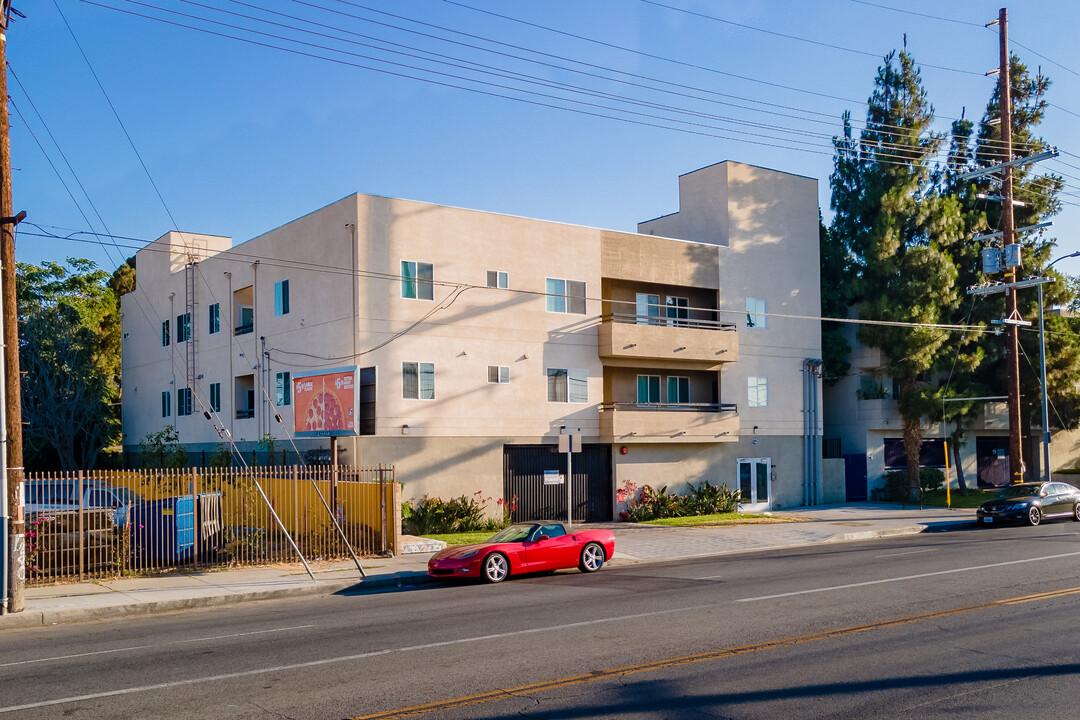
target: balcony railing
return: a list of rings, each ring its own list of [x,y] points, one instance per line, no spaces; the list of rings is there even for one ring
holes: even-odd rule
[[[727,331],[736,331],[738,324],[708,319],[646,316],[633,313],[613,313],[601,317],[602,321],[639,325],[643,325]]]
[[[255,410],[253,409],[238,409],[236,412],[236,419],[250,419],[254,418],[255,414]]]
[[[254,328],[253,323],[249,323],[242,325],[236,326],[234,330],[234,335],[239,335],[248,334],[252,333]]]
[[[599,405],[601,412],[620,411],[653,411],[676,412],[712,412],[716,413],[727,412],[737,412],[737,403],[648,403],[632,402],[616,402]]]

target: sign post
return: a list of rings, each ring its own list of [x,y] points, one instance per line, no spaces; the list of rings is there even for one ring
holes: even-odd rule
[[[569,530],[572,526],[572,454],[576,452],[580,453],[582,449],[582,445],[580,431],[579,427],[577,434],[560,434],[558,448],[559,452],[565,452],[567,457],[567,476],[566,480],[567,498],[567,515],[566,528]]]

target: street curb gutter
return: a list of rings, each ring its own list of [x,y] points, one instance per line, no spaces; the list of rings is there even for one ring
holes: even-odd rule
[[[78,608],[0,615],[0,631],[7,629],[21,629],[84,621],[112,619],[152,615],[184,610],[234,605],[247,602],[317,595],[330,595],[349,590],[361,593],[365,590],[407,585],[414,586],[428,582],[428,575],[417,572],[414,576],[410,574],[398,574],[368,579],[323,581],[311,585],[191,598],[181,598],[148,602],[138,602],[95,608]]]

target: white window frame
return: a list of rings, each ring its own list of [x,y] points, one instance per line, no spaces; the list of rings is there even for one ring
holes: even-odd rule
[[[690,380],[688,376],[667,376],[665,384],[666,398],[666,403],[674,405],[690,404]],[[685,385],[686,393],[685,399],[680,398],[679,385]],[[672,397],[673,382],[674,380],[675,397]]]
[[[189,341],[191,338],[191,317],[190,313],[184,313],[176,316],[176,344]]]
[[[488,365],[488,384],[508,384],[510,381],[510,366]]]
[[[161,391],[161,418],[171,418],[171,405],[172,393],[168,390]]]
[[[767,329],[767,301],[763,298],[746,297],[746,327],[752,329]]]
[[[487,270],[487,286],[491,288],[505,289],[509,289],[508,276],[508,272],[503,271]],[[495,284],[491,284],[494,276]]]
[[[221,382],[209,383],[209,400],[210,408],[213,412],[220,413],[221,411]]]
[[[435,374],[436,374],[435,363],[431,362],[407,361],[402,363],[402,399],[431,400],[436,399]],[[416,381],[416,395],[408,394],[409,389],[406,383],[406,374],[408,366],[414,366]],[[430,376],[430,388],[424,388],[422,379],[426,370]]]
[[[177,388],[177,417],[183,417],[192,415],[192,393],[191,388]]]
[[[545,280],[546,308],[547,312],[567,314],[579,314],[583,315],[587,313],[587,285],[584,281],[580,281],[549,277]],[[580,296],[576,291],[580,289]]]
[[[214,303],[208,306],[208,334],[217,334],[220,330],[220,303]]]
[[[765,376],[747,376],[747,407],[756,408],[761,408],[768,407],[768,378]]]
[[[657,375],[637,374],[637,404],[642,405],[658,405],[663,402],[662,393],[661,375]],[[642,382],[644,379],[646,383],[646,397],[642,399]],[[655,390],[655,399],[652,398],[654,388]],[[655,380],[655,388],[653,386]]]
[[[584,369],[564,368],[547,368],[545,372],[548,402],[564,404],[588,404],[588,371]],[[560,384],[566,399],[558,399]],[[560,377],[563,378],[563,382],[559,382]]]
[[[167,347],[171,344],[170,325],[170,320],[168,318],[161,323],[161,343],[162,347]]]
[[[401,260],[401,298],[433,301],[433,286],[434,264],[425,262]],[[420,278],[420,271],[427,268],[428,277]]]
[[[275,317],[281,317],[289,314],[290,310],[290,282],[287,278],[280,281],[276,282],[274,287],[275,295],[274,299],[275,303]]]
[[[292,395],[291,372],[287,371],[281,371],[276,373],[275,378],[275,407],[291,406]]]

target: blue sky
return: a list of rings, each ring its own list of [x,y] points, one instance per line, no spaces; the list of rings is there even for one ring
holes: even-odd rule
[[[14,6],[28,17],[15,21],[7,33],[15,210],[63,240],[36,237],[37,228],[23,225],[16,245],[20,262],[88,256],[109,271],[141,245],[172,229],[229,236],[239,243],[352,193],[361,192],[619,230],[636,230],[636,222],[678,210],[677,175],[728,159],[817,178],[822,210],[829,217],[830,137],[840,132],[840,115],[846,108],[860,121],[881,57],[907,39],[943,129],[962,112],[978,120],[996,81],[982,74],[998,65],[998,34],[980,25],[996,18],[1000,2],[680,0],[549,0],[541,3],[486,0],[93,0],[50,0]],[[1060,242],[1055,256],[1080,250],[1080,55],[1075,51],[1080,2],[1048,0],[1009,5],[1011,48],[1032,68],[1040,66],[1054,83],[1041,135],[1064,153],[1041,167],[1066,175],[1067,203],[1050,234]],[[217,36],[130,14],[138,13],[261,43]],[[159,8],[258,30],[255,34],[170,13]],[[86,231],[131,238],[98,243]],[[1064,260],[1057,268],[1080,274],[1080,260]]]

